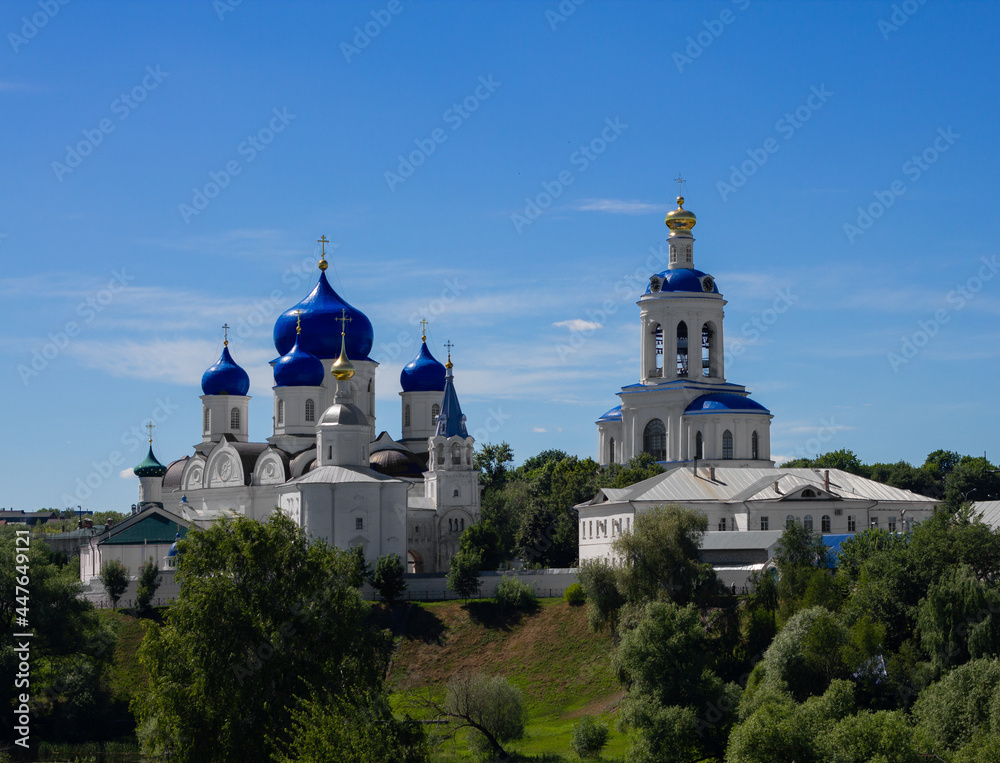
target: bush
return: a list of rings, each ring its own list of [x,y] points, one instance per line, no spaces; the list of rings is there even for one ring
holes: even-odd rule
[[[160,584],[158,564],[151,558],[140,566],[138,580],[136,598],[136,608],[141,611],[145,611],[149,606]]]
[[[531,586],[522,582],[515,577],[504,575],[497,587],[495,598],[498,605],[505,609],[518,610],[528,610],[534,608],[537,604],[537,599]]]
[[[598,758],[601,750],[606,745],[608,734],[608,728],[605,724],[600,723],[590,716],[583,716],[574,728],[571,743],[572,749],[582,758]]]
[[[578,583],[574,583],[566,588],[563,595],[564,601],[571,605],[580,605],[584,603],[586,599],[586,595],[582,586]]]
[[[400,556],[396,554],[387,554],[377,560],[371,579],[372,586],[387,603],[392,604],[407,587],[404,577],[404,570]]]
[[[121,561],[116,559],[105,561],[100,570],[99,577],[111,602],[113,608],[117,608],[117,603],[127,589],[129,582],[129,571]]]

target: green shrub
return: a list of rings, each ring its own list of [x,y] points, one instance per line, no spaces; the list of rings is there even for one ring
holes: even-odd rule
[[[582,758],[598,758],[601,750],[606,745],[608,734],[608,726],[597,721],[592,716],[583,716],[574,728],[571,743],[572,749]]]
[[[578,583],[574,583],[566,588],[563,595],[564,601],[572,605],[580,605],[584,603],[586,599],[586,595],[582,586]]]
[[[505,575],[498,584],[494,600],[504,609],[519,610],[528,610],[534,608],[537,604],[537,599],[532,588],[515,577]]]

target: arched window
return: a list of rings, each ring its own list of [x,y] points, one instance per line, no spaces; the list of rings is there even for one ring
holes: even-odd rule
[[[795,522],[795,517],[792,515],[787,515],[786,518],[786,528],[792,526]]]
[[[457,443],[453,443],[451,450],[452,464],[455,465],[461,465],[461,446]]]
[[[733,459],[733,436],[730,430],[726,430],[723,435],[722,440],[722,459]]]
[[[695,446],[695,459],[704,459],[703,439],[703,435],[700,431],[696,433]]]
[[[677,341],[676,367],[678,376],[688,376],[688,330],[685,322],[681,321],[678,325],[676,335]]]
[[[404,406],[404,427],[411,427],[411,409],[409,404]]]
[[[643,451],[652,455],[654,461],[666,461],[666,431],[663,422],[659,419],[652,419],[645,426],[643,437]]]
[[[610,438],[609,445],[609,450],[608,463],[615,463],[615,442],[614,438]]]
[[[472,445],[468,445],[466,448],[466,465],[472,466],[474,458],[474,450]]]
[[[655,339],[654,344],[655,351],[654,356],[654,365],[655,369],[660,370],[662,376],[664,344],[664,339],[662,327],[657,323],[654,330]]]
[[[811,515],[806,515],[803,519],[803,525],[804,529],[811,531],[813,530],[813,519]]]
[[[443,443],[438,443],[435,448],[436,452],[436,459],[438,465],[444,465],[444,452]]]
[[[207,406],[204,410],[203,419],[203,429],[206,434],[211,433],[211,411]]]
[[[754,461],[759,459],[759,440],[758,433],[754,431],[751,438],[751,457]]]
[[[460,497],[460,491],[457,487],[453,492],[453,497]]]
[[[279,399],[277,405],[277,424],[284,424],[284,401]]]
[[[239,431],[240,427],[240,412],[238,408],[235,407],[231,409],[230,428],[235,431]]]
[[[711,365],[712,361],[712,356],[714,349],[714,333],[710,325],[706,323],[702,328],[702,360],[703,376],[712,376],[712,370]]]
[[[440,414],[440,406],[437,404],[433,404],[431,412],[431,425],[434,426],[436,425],[438,417]]]
[[[453,519],[449,518],[449,532],[453,532],[454,530],[454,526]]]
[[[823,515],[821,519],[821,531],[824,533],[831,533],[831,519],[829,515]]]
[[[315,422],[315,402],[311,399],[307,399],[305,403],[305,422]]]
[[[460,518],[459,520],[460,526],[460,530],[463,531],[464,531],[464,518]]]

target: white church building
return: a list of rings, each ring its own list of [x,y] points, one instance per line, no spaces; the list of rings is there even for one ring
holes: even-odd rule
[[[872,526],[902,532],[932,515],[936,500],[837,470],[776,469],[770,453],[771,411],[749,397],[746,388],[726,381],[724,357],[724,299],[715,277],[695,268],[693,254],[695,214],[683,208],[684,197],[677,197],[677,208],[667,213],[669,269],[650,276],[648,288],[639,300],[639,382],[620,388],[620,404],[597,419],[599,463],[624,463],[640,453],[648,453],[667,470],[663,473],[624,489],[601,489],[592,500],[578,505],[580,561],[599,558],[613,559],[612,543],[617,536],[630,531],[637,512],[671,502],[702,511],[709,521],[702,556],[718,569],[733,568],[725,580],[742,586],[750,572],[766,565],[782,528],[794,521],[825,535],[850,534]]]
[[[374,340],[372,324],[364,314],[341,298],[327,282],[324,236],[318,281],[312,292],[276,320],[273,337],[278,356],[273,362],[273,428],[265,440],[252,440],[249,430],[250,378],[232,357],[227,337],[219,360],[203,374],[201,431],[192,453],[163,466],[152,453],[134,470],[141,480],[138,512],[164,510],[197,526],[206,526],[227,513],[262,520],[280,509],[313,536],[342,548],[362,546],[369,562],[391,552],[399,555],[411,573],[447,571],[462,531],[480,518],[478,472],[473,468],[474,440],[468,432],[455,387],[450,348],[446,365],[433,358],[424,335],[419,353],[401,372],[402,433],[398,442],[385,432],[375,436],[375,362],[369,356]]]

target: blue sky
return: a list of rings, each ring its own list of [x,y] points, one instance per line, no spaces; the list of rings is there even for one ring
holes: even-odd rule
[[[618,402],[614,392],[639,376],[636,300],[651,273],[665,268],[664,220],[683,172],[687,206],[697,213],[695,265],[715,276],[726,299],[727,374],[773,412],[772,455],[781,458],[851,447],[866,461],[906,459],[918,463],[937,447],[975,453],[993,449],[998,404],[991,392],[1000,362],[996,193],[1000,8],[995,3],[697,2],[470,2],[280,3],[261,0],[133,3],[36,1],[0,3],[0,147],[0,251],[4,418],[2,506],[124,509],[137,499],[137,481],[118,474],[142,459],[141,425],[157,418],[156,452],[164,462],[186,455],[200,438],[200,375],[220,354],[223,322],[235,327],[232,354],[252,375],[251,437],[269,435],[273,321],[312,289],[321,233],[333,241],[331,281],[344,298],[370,316],[376,332],[377,428],[399,436],[399,370],[415,353],[424,316],[433,352],[454,341],[456,383],[471,429],[480,441],[509,441],[519,461],[548,447],[596,456],[596,418]]]

